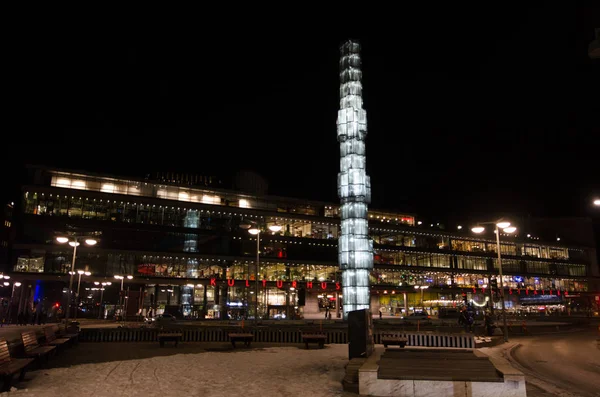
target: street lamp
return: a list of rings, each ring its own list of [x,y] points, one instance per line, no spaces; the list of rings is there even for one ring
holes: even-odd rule
[[[103,303],[103,293],[105,289],[105,287],[110,285],[113,283],[109,282],[102,282],[102,283],[95,281],[97,282],[94,282],[95,285],[99,285],[101,284],[102,286],[103,287],[99,288],[101,292],[99,310],[99,314],[98,319],[101,319],[102,317],[103,309],[102,311]]]
[[[91,275],[91,272],[82,270],[77,270],[78,278],[77,289],[76,296],[76,300],[79,300],[80,291],[80,287],[81,279],[82,275],[89,276]],[[77,305],[75,312],[74,319],[78,318],[77,317],[78,311],[78,307]]]
[[[418,290],[419,288],[421,291],[421,299],[420,304],[421,302],[421,306],[424,310],[424,290],[429,288],[429,286],[428,285],[418,286],[420,285],[415,285],[414,288]]]
[[[56,238],[57,242],[61,244],[68,243],[73,249],[73,254],[70,275],[70,279],[68,293],[68,300],[67,309],[65,317],[65,324],[68,325],[68,321],[70,316],[71,304],[71,297],[73,286],[73,279],[75,272],[75,267],[77,248],[80,244],[77,239],[82,238],[74,235],[69,238],[65,236],[59,236]],[[87,245],[92,246],[99,242],[95,239],[90,237],[86,237],[84,241]]]
[[[15,287],[19,287],[22,285],[21,282],[14,282],[13,284],[10,301],[7,316],[9,322],[11,319],[11,314],[13,302],[14,293],[15,291]]]
[[[125,306],[122,302],[123,298],[124,284],[124,280],[125,278],[129,280],[133,279],[132,275],[121,276],[123,275],[115,275],[114,278],[120,280],[121,280],[121,285],[119,303],[121,307],[123,320],[124,320],[125,310]]]
[[[595,199],[593,202],[594,205],[596,206],[600,206],[600,199]]]
[[[506,315],[504,295],[502,264],[501,254],[500,233],[499,229],[502,229],[505,233],[510,234],[515,232],[518,228],[511,226],[510,222],[500,220],[495,222],[484,222],[480,224],[494,224],[495,228],[499,274],[499,286],[501,302],[501,309],[503,321],[503,331],[504,341],[508,343],[508,333]],[[486,230],[483,226],[477,226],[472,228],[472,232],[479,234]]]
[[[256,325],[258,321],[258,296],[259,286],[258,279],[259,265],[260,257],[259,259],[260,247],[260,229],[256,227],[251,227],[248,231],[251,235],[255,235],[257,243],[256,246],[256,255],[255,278],[255,294],[254,301],[255,299],[254,306],[255,310],[254,321]]]
[[[258,306],[259,280],[258,280],[260,261],[260,237],[261,231],[254,222],[253,224],[244,224],[239,226],[246,229],[247,229],[250,234],[256,236],[256,255],[255,278],[255,290],[254,305],[255,313],[254,317],[255,321],[255,325],[258,321]],[[283,226],[276,224],[268,226],[268,229],[274,233],[279,232]]]

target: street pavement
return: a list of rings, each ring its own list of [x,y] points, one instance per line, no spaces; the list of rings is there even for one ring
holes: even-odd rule
[[[600,397],[600,351],[597,340],[600,336],[598,330],[589,329],[584,331],[559,333],[528,337],[511,338],[510,343],[491,348],[482,348],[481,351],[489,355],[500,355],[509,360],[514,367],[525,373],[528,386],[527,392],[529,397],[559,396],[564,397]]]

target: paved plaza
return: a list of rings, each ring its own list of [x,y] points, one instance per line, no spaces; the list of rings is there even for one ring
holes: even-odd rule
[[[178,347],[168,346],[160,348],[158,343],[81,343],[77,346],[67,349],[50,361],[49,368],[28,372],[25,381],[14,384],[17,389],[1,395],[52,396],[171,396],[175,395],[196,396],[309,396],[314,397],[351,396],[343,392],[341,381],[344,376],[344,367],[347,362],[348,345],[328,345],[323,349],[305,349],[300,345],[276,347],[258,343],[253,345],[251,349],[232,349],[229,343],[181,343]]]

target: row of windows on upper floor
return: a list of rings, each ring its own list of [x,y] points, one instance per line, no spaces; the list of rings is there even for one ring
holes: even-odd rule
[[[244,218],[242,214],[228,212],[196,210],[177,207],[162,206],[77,197],[58,196],[54,194],[26,193],[24,203],[25,213],[29,214],[97,220],[108,220],[118,222],[194,228],[208,230],[234,231],[246,220],[258,220],[257,217]],[[480,241],[457,238],[425,232],[397,231],[370,226],[370,232],[375,244],[472,252],[496,253],[496,243],[491,241]],[[281,217],[267,217],[260,225],[267,231],[268,227],[277,223],[282,229],[278,234],[283,236],[322,239],[337,239],[340,233],[340,227],[337,223],[319,222]],[[589,260],[585,251],[580,249],[571,249],[533,244],[505,242],[501,244],[502,254],[551,259],[571,259],[583,261]]]
[[[137,245],[126,237],[127,233],[135,234],[137,231],[124,232],[124,236],[111,235],[111,241],[104,239],[102,244],[103,252],[113,250],[147,252],[168,252],[177,255],[181,253],[189,255],[212,255],[232,257],[254,257],[256,250],[256,241],[236,239],[232,241],[213,238],[207,246],[205,242],[192,239],[190,235],[174,235],[169,239],[153,245],[151,235],[143,239],[144,243]],[[421,252],[383,251],[376,250],[374,257],[374,265],[447,269],[460,269],[496,272],[498,267],[496,258]],[[260,248],[261,257],[267,260],[277,259],[296,262],[307,261],[330,263],[336,263],[338,254],[336,250],[326,246],[315,246],[296,244],[286,244],[282,241],[263,239]],[[508,271],[535,274],[554,274],[572,276],[585,276],[587,273],[585,264],[549,262],[503,258],[503,270]],[[19,248],[14,254],[18,257],[23,256]],[[178,250],[170,250],[169,247],[174,244],[178,246]],[[62,252],[61,248],[54,246],[49,250],[56,250]],[[184,261],[184,256],[174,256]],[[110,243],[117,237],[115,245]]]
[[[133,253],[124,254],[107,253],[80,253],[76,259],[76,269],[90,271],[96,276],[102,275],[110,277],[116,274],[130,274],[134,276],[188,278],[199,278],[216,277],[254,280],[254,269],[251,262],[227,261],[189,257],[181,257],[150,255]],[[474,274],[463,268],[453,270],[419,270],[399,267],[397,268],[376,268],[371,271],[372,282],[376,284],[413,285],[432,285],[468,287],[479,286],[487,282],[485,274]],[[269,281],[283,280],[314,281],[339,281],[340,272],[338,266],[323,264],[300,264],[280,262],[261,262],[259,269],[259,278]],[[64,274],[71,270],[71,252],[58,250],[48,251],[34,249],[20,255],[13,271],[22,272],[57,273]],[[577,274],[548,273],[547,277],[530,277],[518,271],[506,270],[521,276],[504,275],[504,285],[513,288],[560,288],[564,290],[583,289],[587,283],[581,279],[566,279],[559,276],[581,276]]]
[[[104,249],[163,252],[167,252],[175,254],[183,252],[205,254],[243,256],[254,255],[256,238],[250,236],[212,235],[207,239],[206,235],[194,233],[168,232],[152,230],[121,228],[111,228],[103,231],[100,247]],[[315,242],[264,235],[261,239],[261,255],[267,257],[286,258],[290,260],[310,260],[336,262],[338,254],[337,241],[325,242]],[[451,258],[456,255],[435,250],[439,253],[406,251],[401,248],[389,248],[375,247],[374,264],[385,264],[444,268],[451,267]],[[33,223],[26,223],[18,243],[42,245],[53,242],[53,229],[51,225],[41,225]],[[496,257],[465,256],[466,259],[453,267],[487,270],[491,263],[496,263]],[[519,259],[511,259],[506,257],[502,260],[507,268],[515,262],[515,271],[533,271],[538,261],[530,257]],[[552,267],[548,261],[543,261],[541,273],[548,273]]]
[[[105,178],[82,175],[75,175],[68,173],[52,172],[51,186],[56,187],[80,190],[95,191],[112,194],[152,197],[176,201],[248,208],[272,210],[279,212],[285,212],[309,215],[319,215],[329,217],[339,217],[339,207],[335,205],[311,204],[294,204],[290,201],[278,200],[267,200],[232,192],[227,194],[219,193],[209,189],[195,189],[188,186],[175,186],[136,181],[120,180],[112,178]],[[410,215],[378,211],[370,211],[370,217],[387,223],[409,225],[415,225],[415,218]]]
[[[56,173],[51,178],[51,186],[63,188],[92,191],[98,191],[103,193],[149,197],[179,201],[183,203],[197,203],[231,207],[258,209],[297,214],[331,217],[339,217],[339,206],[322,204],[306,203],[298,204],[294,202],[277,199],[265,199],[233,192],[225,194],[208,189],[197,189],[184,186],[163,185],[145,182],[121,180],[80,175],[76,175]],[[413,226],[415,222],[414,217],[410,215],[378,211],[370,211],[370,217],[387,223],[409,225]]]

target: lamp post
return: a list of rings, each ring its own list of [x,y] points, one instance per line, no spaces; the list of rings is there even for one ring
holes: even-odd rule
[[[421,292],[421,299],[420,301],[422,309],[424,310],[424,290],[429,288],[430,287],[426,285],[422,286],[416,285],[413,287],[418,290],[419,288]]]
[[[254,321],[256,325],[258,321],[258,292],[259,288],[258,279],[259,259],[260,247],[260,229],[256,228],[252,228],[247,231],[251,234],[256,236],[256,242],[257,240],[256,249],[256,254],[255,277],[255,285],[254,310],[255,308]]]
[[[103,309],[102,311],[103,301],[103,294],[105,287],[110,285],[113,283],[109,282],[103,282],[101,283],[96,281],[96,282],[93,283],[96,285],[100,285],[103,287],[99,288],[99,289],[101,293],[100,297],[99,314],[98,319],[101,319],[102,317]]]
[[[82,275],[90,276],[91,274],[91,272],[82,270],[79,270],[77,271],[78,275],[78,279],[76,297],[77,302],[79,299],[80,291],[80,287],[81,279]],[[74,319],[78,318],[77,317],[78,311],[78,304],[75,311]]]
[[[73,286],[73,279],[75,272],[75,267],[77,248],[80,244],[78,240],[80,237],[74,235],[71,237],[60,236],[56,238],[57,242],[61,244],[68,243],[73,249],[72,263],[71,266],[70,277],[68,293],[68,299],[67,310],[65,316],[65,324],[68,325],[68,321],[70,316],[71,304],[72,297],[71,297]],[[96,245],[98,241],[93,238],[84,238],[84,241],[87,245],[92,246]]]
[[[595,199],[593,202],[594,205],[600,207],[600,199]]]
[[[13,302],[14,293],[15,291],[15,287],[19,287],[21,286],[21,282],[14,282],[13,285],[10,299],[8,312],[7,315],[8,320],[10,323],[11,318]]]
[[[122,302],[124,297],[123,298],[124,290],[124,279],[126,278],[129,280],[133,279],[132,275],[121,276],[123,275],[115,275],[114,278],[120,280],[121,280],[121,285],[119,301],[119,305],[121,306],[122,314],[123,321],[124,321],[125,315],[125,306]]]
[[[472,232],[479,234],[485,231],[484,227],[479,225],[486,224],[494,224],[495,228],[499,274],[499,287],[501,303],[501,310],[503,321],[503,331],[504,341],[508,343],[508,333],[506,315],[504,296],[503,275],[502,270],[501,249],[499,228],[508,234],[516,232],[517,228],[511,225],[510,222],[500,220],[495,222],[484,222],[477,226],[472,228]]]
[[[246,226],[249,228],[248,231],[251,235],[255,235],[257,243],[256,244],[256,258],[255,275],[254,308],[255,312],[254,319],[255,324],[259,323],[258,322],[258,302],[259,282],[258,277],[259,273],[260,255],[260,238],[261,230],[255,225],[240,225],[240,227],[246,228]],[[280,231],[283,226],[275,224],[268,227],[273,233]]]

